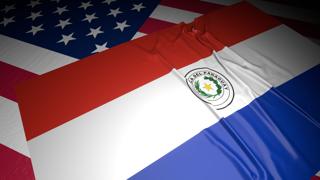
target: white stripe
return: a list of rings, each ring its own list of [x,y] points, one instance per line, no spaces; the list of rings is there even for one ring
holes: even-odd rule
[[[29,141],[29,146],[37,179],[126,179],[156,160],[199,132],[203,129],[216,122],[217,120],[202,102],[197,99],[188,88],[181,79],[176,77],[175,73],[171,73],[162,77],[81,116],[48,132]]]
[[[281,25],[237,44],[229,48],[225,48],[217,53],[216,60],[211,56],[188,66],[178,70],[181,76],[171,73],[126,94],[83,115],[29,141],[29,146],[37,178],[42,179],[123,179],[131,176],[190,138],[203,129],[217,122],[218,116],[226,116],[240,109],[265,92],[272,86],[278,86],[305,71],[318,64],[320,59],[320,51],[319,47],[285,26]],[[186,86],[183,77],[190,70],[199,67],[208,67],[218,71],[228,78],[233,85],[236,92],[234,102],[229,106],[222,110],[209,109],[207,104],[196,98]],[[73,172],[83,172],[78,174]]]
[[[164,21],[171,22],[177,24],[183,22],[184,22],[188,23],[193,21],[194,19],[195,18],[200,16],[201,14],[183,10],[166,6],[162,5],[158,5],[150,16],[152,18]]]
[[[232,104],[225,109],[217,111],[217,114],[221,117],[225,117],[237,111],[247,105],[255,99],[263,94],[272,87],[276,87],[295,77],[320,63],[320,47],[311,42],[307,39],[284,25],[279,26],[243,41],[229,48],[225,48],[216,54],[216,58],[212,63],[212,57],[209,57],[183,68],[179,71],[184,75],[191,70],[197,68],[208,67],[223,73],[234,85],[235,96]]]
[[[2,61],[12,65],[26,70],[38,74],[42,74],[63,66],[76,61],[76,59],[59,53],[42,48],[22,41],[5,36],[0,34],[0,61]]]
[[[315,44],[320,45],[320,39],[312,38],[308,37],[308,39],[315,43]]]
[[[246,40],[231,47],[232,50],[247,61],[254,66],[263,68],[261,74],[267,74],[263,77],[274,86],[278,86],[290,79],[284,79],[265,67],[275,66],[279,69],[285,70],[284,74],[285,73],[290,74],[291,77],[294,77],[300,74],[314,66],[319,64],[320,60],[320,47],[312,42],[308,39],[294,31],[288,27],[284,25],[280,25],[270,30]],[[270,65],[266,64],[269,63]]]
[[[216,4],[228,6],[236,3],[241,2],[241,0],[200,0],[202,1],[211,3]]]
[[[319,170],[316,174],[316,176],[320,177],[320,172]]]
[[[135,39],[139,38],[146,35],[146,34],[141,32],[137,32],[133,37],[132,40]]]
[[[261,10],[268,14],[285,18],[299,20],[305,22],[307,22],[319,24],[320,22],[319,17],[319,13],[315,11],[303,9],[301,8],[284,5],[271,2],[264,1],[258,0],[248,0],[248,1]]]
[[[17,103],[14,102],[1,96],[0,97],[0,143],[3,144],[8,147],[29,157],[29,152],[27,146],[27,142],[25,136],[23,127]]]

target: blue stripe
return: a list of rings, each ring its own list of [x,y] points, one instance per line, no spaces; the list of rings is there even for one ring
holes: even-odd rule
[[[185,180],[192,179],[222,179],[226,180],[245,179],[298,179],[296,180],[308,179],[320,169],[320,133],[319,118],[320,113],[318,104],[320,99],[320,88],[319,84],[320,70],[320,66],[317,66],[277,88],[270,90],[242,109],[199,133],[199,134],[132,177],[130,179],[164,179],[168,180],[173,179],[181,179]]]

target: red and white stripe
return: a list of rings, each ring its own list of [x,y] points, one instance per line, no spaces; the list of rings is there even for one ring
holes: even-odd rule
[[[314,175],[316,176],[311,177],[311,179],[309,180],[320,180],[320,171],[319,171]]]

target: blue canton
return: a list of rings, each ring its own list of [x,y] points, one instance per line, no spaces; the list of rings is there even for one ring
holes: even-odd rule
[[[80,1],[72,0],[55,0],[49,1],[41,0],[22,0],[17,2],[1,1],[0,10],[0,33],[7,36],[67,55],[76,58],[80,59],[94,53],[102,51],[124,42],[128,41],[132,38],[152,12],[159,2],[158,0],[91,0]]]

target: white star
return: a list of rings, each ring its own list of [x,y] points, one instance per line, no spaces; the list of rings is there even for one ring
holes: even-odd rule
[[[122,11],[118,10],[121,8],[116,8],[118,9],[110,9],[110,14],[109,12],[108,17],[109,15],[113,15],[114,17],[118,16],[116,15],[122,13]]]
[[[101,3],[107,3],[109,5],[113,2],[117,1],[115,0],[105,0]]]
[[[12,19],[14,19],[14,15],[13,17],[7,18],[3,18],[3,21],[0,22],[0,26],[1,24],[5,27],[6,26],[10,23],[12,23],[16,21]]]
[[[73,33],[72,33],[68,35],[63,35],[62,33],[62,39],[58,41],[57,42],[57,43],[61,43],[62,41],[66,46],[69,42],[69,41],[77,39],[71,36],[73,36]]]
[[[101,45],[95,44],[96,48],[95,50],[90,53],[94,53],[101,52],[110,48],[106,47],[107,46],[107,42]]]
[[[116,22],[117,26],[113,28],[116,29],[120,29],[120,30],[122,33],[125,28],[131,26],[125,23],[127,23],[126,19],[125,21],[121,22],[123,23]]]
[[[66,6],[62,7],[57,7],[56,11],[52,12],[54,13],[58,13],[60,16],[63,12],[70,11],[66,8],[68,7]]]
[[[61,29],[62,29],[66,28],[64,27],[71,24],[73,24],[69,22],[70,18],[69,19],[63,20],[59,20],[59,23],[54,27],[61,27]]]
[[[81,5],[77,8],[83,8],[85,11],[88,7],[93,6],[89,0],[88,2],[84,3],[85,2],[81,2]]]
[[[133,4],[133,8],[130,10],[137,10],[138,12],[142,11],[140,10],[147,7],[143,6],[143,3],[139,3],[141,4]]]
[[[33,26],[32,25],[31,30],[30,30],[25,33],[32,33],[33,35],[34,36],[37,32],[45,30],[42,28],[43,24],[42,24],[38,26]]]
[[[27,5],[29,6],[33,7],[32,8],[42,3],[40,3],[40,0],[31,0],[29,4]]]
[[[15,5],[13,4],[11,5],[7,5],[0,11],[4,11],[6,13],[10,11],[15,9]]]
[[[99,26],[99,27],[95,29],[91,28],[90,29],[90,33],[89,33],[85,36],[89,36],[92,35],[95,39],[97,36],[97,35],[102,33],[105,32],[100,30],[101,28],[101,26]]]
[[[98,18],[98,17],[95,16],[96,13],[94,13],[90,15],[86,14],[85,16],[87,16],[81,21],[89,21],[87,22],[91,23],[91,21]]]
[[[42,15],[41,15],[41,11],[35,13],[33,12],[31,12],[31,15],[25,19],[32,19],[33,22],[36,18],[37,18],[41,16],[44,16]]]

